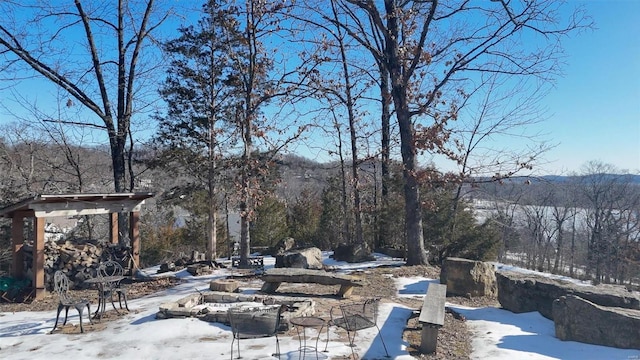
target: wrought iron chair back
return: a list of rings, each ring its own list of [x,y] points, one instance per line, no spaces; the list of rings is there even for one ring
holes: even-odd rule
[[[117,262],[113,260],[107,260],[107,261],[100,263],[98,270],[98,275],[103,277],[112,276],[123,276],[124,270],[122,266]]]
[[[69,293],[69,280],[67,276],[61,271],[56,271],[54,275],[54,290],[58,296],[61,303],[66,304],[72,302],[72,298]]]
[[[70,307],[74,307],[78,312],[79,316],[81,333],[84,332],[82,321],[84,308],[86,307],[90,323],[92,324],[90,308],[90,303],[88,299],[79,299],[72,296],[69,291],[69,280],[65,273],[59,270],[54,273],[54,290],[57,294],[59,298],[59,303],[57,311],[56,320],[52,331],[56,329],[58,323],[61,310],[65,309],[65,316],[63,326],[67,323],[68,311]]]
[[[251,339],[276,336],[276,352],[274,356],[280,357],[280,352],[278,334],[282,312],[286,309],[286,305],[279,306],[236,307],[228,309],[228,315],[233,335],[233,339],[231,345],[231,359],[233,359],[233,343],[238,339],[238,360],[240,357],[240,339]]]
[[[126,287],[122,285],[120,281],[107,283],[103,289],[103,299],[106,299],[107,296],[110,297],[112,305],[115,310],[115,306],[113,297],[114,293],[118,296],[118,301],[121,310],[123,308],[122,301],[124,300],[125,307],[128,311],[127,294],[128,292]],[[101,263],[98,268],[98,276],[103,277],[120,276],[124,276],[124,269],[119,262],[112,260],[108,260]]]
[[[352,350],[354,360],[356,357],[354,349],[355,345],[354,342],[357,331],[373,327],[376,327],[379,336],[384,348],[387,357],[389,357],[388,352],[379,328],[377,322],[379,299],[375,298],[360,302],[355,302],[336,306],[331,309],[330,314],[331,318],[329,324],[342,328],[347,331],[350,346]]]

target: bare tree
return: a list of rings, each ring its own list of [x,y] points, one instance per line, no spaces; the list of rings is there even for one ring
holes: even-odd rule
[[[606,275],[606,268],[611,240],[614,235],[612,223],[616,221],[616,214],[620,207],[625,195],[624,186],[621,175],[613,175],[618,172],[610,165],[595,161],[591,161],[583,166],[582,175],[580,179],[580,185],[585,202],[586,223],[589,233],[587,260],[587,276],[593,276],[596,283],[602,282]]]
[[[73,5],[46,4],[41,2],[27,3],[4,2],[2,10],[5,15],[0,26],[0,49],[9,65],[8,69],[23,70],[25,66],[67,92],[69,96],[95,115],[97,122],[89,118],[79,122],[68,121],[67,123],[104,131],[107,136],[111,154],[114,188],[116,192],[132,190],[133,179],[127,180],[127,173],[128,153],[130,142],[132,116],[136,110],[146,106],[146,100],[140,100],[140,80],[155,64],[142,62],[146,44],[151,42],[152,33],[167,19],[167,13],[156,16],[157,9],[154,0],[147,0],[141,3],[124,0],[119,0],[116,6],[110,2],[84,2],[76,0]],[[127,228],[122,218],[119,224],[121,233]]]
[[[544,120],[537,105],[543,92],[540,88],[529,91],[526,79],[514,85],[505,75],[497,73],[479,75],[481,84],[475,91],[467,96],[462,105],[458,120],[451,124],[450,140],[457,145],[451,149],[450,157],[456,161],[457,169],[447,178],[457,183],[453,197],[453,219],[451,223],[451,236],[455,236],[457,223],[456,218],[457,210],[462,198],[467,195],[462,189],[468,189],[470,193],[476,189],[465,185],[469,182],[473,183],[491,181],[499,182],[506,178],[514,177],[523,170],[531,170],[538,161],[540,156],[551,147],[540,135],[528,132],[527,128]],[[501,139],[515,139],[520,146],[519,148],[505,148],[499,145]],[[528,184],[529,179],[522,182]],[[475,105],[464,105],[468,103]]]
[[[565,237],[568,232],[565,224],[572,220],[572,217],[575,216],[575,211],[569,207],[569,201],[562,199],[558,196],[553,196],[557,199],[552,208],[552,215],[555,228],[556,237],[555,238],[555,255],[554,264],[551,272],[555,274],[561,273],[565,270],[560,268],[561,262],[565,245]],[[553,189],[554,193],[556,193],[558,189]]]
[[[308,37],[305,41],[312,44],[316,47],[310,51],[302,50],[301,57],[309,58],[309,63],[315,64],[314,72],[310,74],[306,85],[319,100],[331,120],[329,127],[333,136],[337,135],[338,148],[336,152],[339,156],[343,180],[343,185],[348,181],[350,185],[351,204],[353,223],[353,237],[349,229],[349,220],[344,221],[346,239],[353,251],[352,260],[363,259],[370,257],[370,242],[365,239],[363,228],[362,189],[360,169],[362,162],[360,152],[361,142],[366,142],[367,134],[366,114],[359,110],[369,101],[366,97],[370,87],[370,75],[367,66],[359,63],[360,52],[358,48],[354,49],[344,29],[336,24],[340,22],[336,3],[332,1],[329,15],[333,21],[329,22],[322,21],[317,18],[298,15],[296,19],[300,21],[307,27]],[[348,134],[349,150],[343,153],[342,134],[342,122]],[[348,179],[345,170],[344,155],[350,155],[350,176]],[[346,216],[351,217],[347,211],[346,198],[348,193],[345,186],[343,192],[343,210]]]
[[[630,192],[629,200],[629,207],[621,212],[622,224],[618,247],[617,256],[613,263],[615,267],[615,277],[621,284],[626,280],[630,284],[637,280],[640,269],[640,189],[637,187]],[[634,272],[636,275],[634,279]]]
[[[238,191],[240,219],[240,266],[247,266],[250,253],[250,230],[249,225],[262,192],[260,184],[269,174],[269,165],[275,155],[304,132],[306,126],[285,126],[288,130],[272,125],[279,114],[271,115],[271,123],[263,111],[267,104],[278,99],[286,99],[302,81],[298,78],[306,76],[305,63],[293,65],[277,57],[280,48],[270,47],[270,41],[283,30],[281,22],[290,7],[286,1],[267,2],[252,0],[239,1],[237,7],[237,16],[241,47],[227,49],[236,76],[228,83],[235,88],[236,105],[232,115],[240,148],[239,171],[237,186]],[[279,133],[278,139],[272,140],[268,135],[273,132]],[[279,60],[283,61],[281,68],[275,66]],[[285,42],[280,37],[281,45]],[[261,149],[263,153],[256,156]]]
[[[498,1],[472,4],[468,1],[441,3],[437,1],[398,1],[347,0],[338,2],[343,13],[351,15],[348,21],[338,23],[375,58],[388,73],[395,114],[399,129],[403,162],[408,264],[427,264],[423,240],[421,200],[419,185],[418,157],[423,152],[438,153],[455,159],[448,147],[449,131],[446,124],[457,119],[460,106],[473,90],[472,78],[474,73],[499,73],[519,77],[533,76],[548,80],[558,70],[559,40],[584,24],[580,13],[571,17],[566,24],[559,24],[556,7],[551,1],[533,2],[510,2]],[[536,49],[524,49],[517,41],[523,32],[539,40],[544,44]],[[381,46],[375,48],[369,38],[374,38]],[[485,21],[468,21],[475,17]]]

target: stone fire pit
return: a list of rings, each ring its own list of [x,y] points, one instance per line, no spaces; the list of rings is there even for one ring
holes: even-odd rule
[[[181,317],[193,317],[210,322],[217,322],[229,325],[228,309],[232,307],[244,306],[275,305],[288,305],[291,310],[283,312],[283,318],[281,324],[288,326],[290,317],[309,316],[315,314],[315,303],[311,300],[305,298],[289,297],[276,297],[264,295],[230,293],[218,291],[210,291],[199,293],[191,294],[175,302],[166,303],[161,305],[156,316],[157,319],[163,319]]]

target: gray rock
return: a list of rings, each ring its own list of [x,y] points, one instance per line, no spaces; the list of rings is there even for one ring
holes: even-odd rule
[[[187,266],[187,270],[190,274],[194,276],[198,276],[202,275],[209,274],[213,271],[212,270],[211,266],[205,264],[195,263],[197,264],[192,264]]]
[[[552,308],[556,337],[562,340],[576,341],[586,343],[621,348],[640,349],[640,310],[634,310],[616,307],[604,307],[574,295],[567,295],[554,300]]]
[[[215,279],[210,282],[209,289],[213,291],[219,291],[232,293],[237,291],[240,287],[240,283],[236,281],[228,279]]]
[[[440,282],[447,285],[447,295],[478,297],[482,296],[495,297],[497,292],[497,288],[495,270],[494,264],[484,262],[458,258],[447,258],[443,263],[440,275]]]
[[[337,261],[345,261],[351,263],[356,263],[375,260],[371,253],[366,244],[341,244],[335,248],[332,257]]]
[[[314,269],[323,269],[321,250],[315,247],[310,248],[297,250],[286,252],[275,257],[276,259],[275,268],[291,268]]]

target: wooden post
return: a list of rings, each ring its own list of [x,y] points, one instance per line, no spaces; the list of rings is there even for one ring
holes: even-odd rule
[[[111,244],[118,244],[119,239],[118,234],[118,220],[119,214],[116,212],[112,212],[114,213],[110,213],[110,227],[109,232]]]
[[[12,240],[12,266],[11,275],[15,278],[24,278],[24,255],[22,251],[22,247],[24,242],[24,216],[16,213],[12,220],[11,234]]]
[[[130,232],[129,236],[131,244],[132,257],[134,261],[134,267],[138,267],[139,262],[140,248],[140,238],[139,229],[140,215],[139,211],[135,211],[130,213],[129,218],[130,223],[129,224],[129,232]]]
[[[35,217],[34,219],[35,233],[35,237],[33,251],[33,265],[32,263],[33,278],[32,285],[35,290],[35,299],[42,299],[46,293],[44,271],[44,264],[45,256],[44,252],[45,232],[45,218]]]

